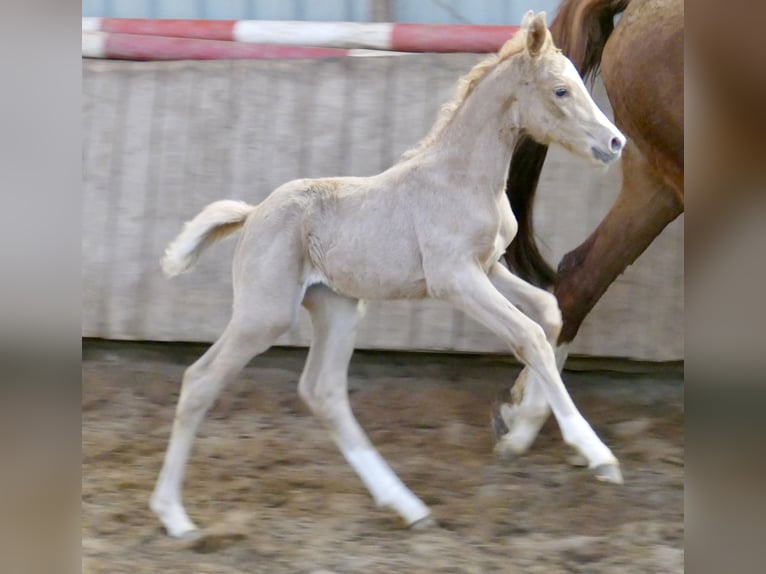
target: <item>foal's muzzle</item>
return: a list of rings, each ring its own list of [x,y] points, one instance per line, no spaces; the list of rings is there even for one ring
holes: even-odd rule
[[[591,151],[595,159],[605,164],[607,164],[619,158],[626,142],[625,137],[620,134],[609,137],[608,142],[605,146],[595,145],[591,146]]]

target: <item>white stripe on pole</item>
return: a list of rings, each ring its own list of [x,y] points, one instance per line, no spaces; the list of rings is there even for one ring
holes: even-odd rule
[[[106,44],[107,34],[102,32],[93,31],[89,32],[82,32],[82,57],[98,58],[102,58],[106,57]]]
[[[244,20],[235,22],[233,30],[233,40],[242,42],[287,45],[306,45],[324,47],[383,49],[390,49],[393,24],[389,23],[325,22],[293,21],[265,21]]]
[[[101,18],[95,17],[82,17],[82,32],[92,32],[99,31],[101,26]]]
[[[371,57],[394,56],[412,55],[412,52],[405,52],[386,50],[366,49],[354,48],[348,50],[348,56],[355,57]]]

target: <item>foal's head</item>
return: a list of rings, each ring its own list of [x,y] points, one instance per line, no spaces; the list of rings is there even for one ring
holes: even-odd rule
[[[599,163],[606,164],[618,158],[625,144],[625,138],[600,110],[591,97],[572,62],[555,47],[545,21],[545,12],[540,13],[535,17],[531,11],[526,14],[522,23],[522,34],[526,34],[524,51],[513,58],[520,67],[521,77],[516,90],[518,120],[521,128],[534,139],[543,144],[558,143],[570,151]]]

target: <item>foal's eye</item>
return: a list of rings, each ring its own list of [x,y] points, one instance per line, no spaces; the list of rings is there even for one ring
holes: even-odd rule
[[[567,96],[569,92],[566,88],[560,87],[555,89],[554,93],[555,93],[556,97],[561,98]]]

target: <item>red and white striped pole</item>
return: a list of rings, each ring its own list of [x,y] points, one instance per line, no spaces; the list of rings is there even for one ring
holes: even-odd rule
[[[162,47],[164,53],[169,54],[188,49],[200,53],[242,54],[222,57],[260,57],[243,55],[254,52],[239,48],[229,50],[212,44],[182,43],[165,40],[152,43],[148,40],[140,40],[137,36],[149,36],[247,44],[263,44],[273,46],[299,46],[332,49],[365,49],[410,52],[472,52],[481,53],[497,51],[503,43],[518,31],[518,26],[487,26],[419,24],[294,21],[130,19],[116,18],[83,18],[82,23],[84,56],[86,49],[93,54],[99,53],[102,44],[107,46],[106,53],[110,53],[109,44],[119,46],[119,52],[127,52],[125,45],[131,42]],[[324,53],[314,52],[309,57],[323,57]],[[339,52],[328,56],[349,54]],[[143,49],[135,48],[139,52],[144,53]],[[273,49],[267,53],[277,54]]]
[[[100,32],[82,32],[82,56],[90,58],[120,59],[144,61],[163,60],[197,60],[327,58],[363,55],[385,54],[386,52],[367,50],[353,50],[334,48],[278,45],[251,44],[239,42],[178,37]]]

